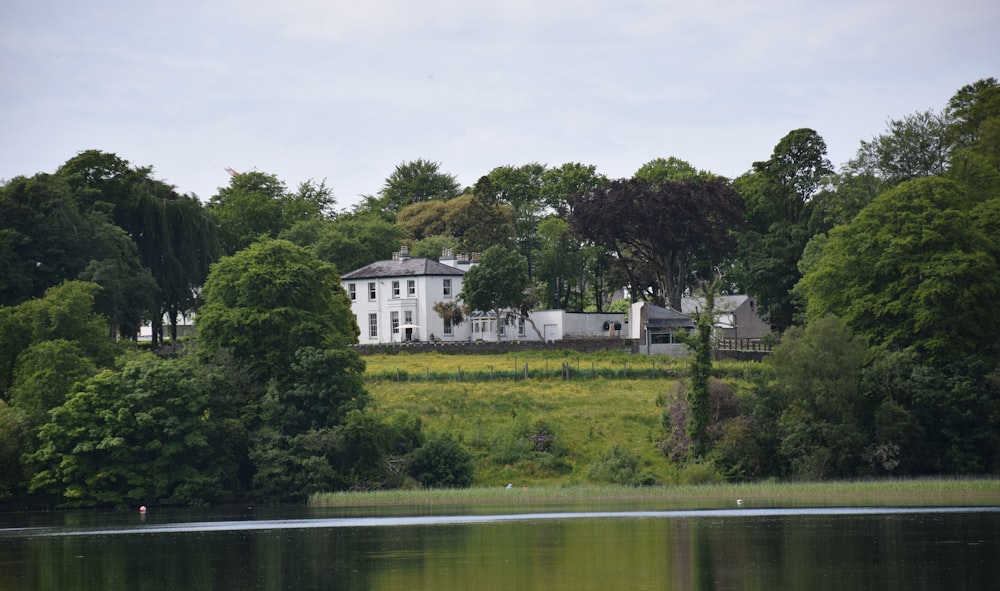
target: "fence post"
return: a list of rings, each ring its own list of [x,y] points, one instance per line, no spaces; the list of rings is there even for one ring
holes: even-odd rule
[[[458,366],[458,381],[461,382],[462,380],[462,373],[461,368],[462,367]]]
[[[529,363],[525,362],[524,367],[524,378],[525,380],[529,379],[529,373],[528,364]]]

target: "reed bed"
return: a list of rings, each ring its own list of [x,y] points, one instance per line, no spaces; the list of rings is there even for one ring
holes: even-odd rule
[[[326,493],[314,494],[308,504],[315,507],[429,506],[461,506],[544,505],[581,503],[640,502],[666,508],[685,508],[734,506],[738,498],[742,507],[861,507],[869,506],[896,507],[1000,506],[1000,479],[909,479],[815,482],[774,482],[655,487],[585,486],[558,487],[546,486],[505,488],[497,487],[462,489],[402,490]]]

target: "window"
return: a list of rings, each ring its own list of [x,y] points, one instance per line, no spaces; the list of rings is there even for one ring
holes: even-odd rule
[[[443,295],[446,297],[451,297],[452,293],[452,286],[451,279],[443,279]]]
[[[368,285],[369,297],[369,301],[376,301],[377,297],[376,290],[376,282],[369,282]]]
[[[399,281],[392,281],[392,297],[395,298],[399,298],[400,294],[400,285]]]
[[[413,323],[413,312],[409,310],[405,311],[404,312],[404,324],[412,325]]]
[[[399,333],[399,311],[391,311],[390,314],[390,322],[393,335]]]
[[[369,314],[369,338],[378,338],[378,321],[376,312]]]
[[[444,334],[448,336],[453,335],[453,326],[450,318],[444,318]]]
[[[408,297],[412,297],[416,295],[415,280],[407,280],[407,293]]]
[[[502,321],[499,325],[499,330],[498,332],[499,336],[505,336],[506,334],[506,323]]]
[[[348,289],[349,297],[352,302],[357,300],[356,299],[356,286],[353,282],[348,284]]]
[[[521,337],[525,336],[525,322],[524,318],[519,318],[518,321],[518,336],[522,336]]]

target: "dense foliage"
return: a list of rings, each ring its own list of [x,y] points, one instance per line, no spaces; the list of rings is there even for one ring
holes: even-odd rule
[[[349,346],[359,333],[338,274],[390,256],[405,244],[415,256],[438,257],[443,249],[479,257],[480,264],[466,275],[461,306],[439,311],[457,322],[472,312],[502,318],[540,308],[601,311],[643,298],[675,307],[698,281],[716,276],[719,291],[757,296],[782,342],[752,384],[724,382],[713,373],[708,341],[696,341],[690,383],[661,394],[661,425],[643,440],[690,480],[1000,472],[1000,83],[989,77],[959,89],[945,107],[890,119],[885,131],[861,143],[856,156],[835,171],[820,133],[804,127],[781,137],[770,156],[732,182],[674,157],[652,159],[628,178],[608,179],[584,163],[499,165],[465,190],[435,162],[420,160],[399,164],[378,192],[350,211],[336,211],[333,191],[310,180],[290,191],[281,179],[260,171],[237,172],[205,203],[155,178],[152,169],[94,149],[81,152],[54,171],[0,183],[0,500],[72,506],[300,499],[311,491],[413,485],[468,485],[463,439],[443,431],[427,442],[415,417],[374,412],[365,385],[365,364]],[[562,439],[527,422],[507,436],[475,441],[476,449],[558,472],[567,468]],[[645,452],[612,445],[590,472],[594,480],[643,484],[655,480],[637,460]],[[197,336],[182,344],[175,331],[180,316],[197,317]],[[145,327],[151,338],[149,353],[133,343]]]

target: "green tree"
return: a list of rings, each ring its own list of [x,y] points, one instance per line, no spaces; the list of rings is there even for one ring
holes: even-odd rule
[[[652,183],[673,180],[690,179],[702,176],[711,176],[706,173],[700,172],[688,162],[672,156],[668,158],[657,158],[642,165],[633,176]]]
[[[398,213],[409,205],[434,201],[447,201],[459,196],[461,188],[454,176],[440,171],[440,163],[422,159],[398,164],[392,173],[385,181],[379,192],[379,197],[377,201],[378,212],[390,220],[395,220]]]
[[[746,227],[739,235],[739,244],[737,272],[739,288],[755,295],[770,317],[771,324],[780,328],[794,323],[798,308],[791,291],[800,279],[798,263],[807,244],[817,230],[813,227],[813,198],[832,173],[832,167],[826,156],[826,143],[816,132],[810,129],[797,129],[784,136],[775,147],[770,160],[754,163],[753,172],[737,180],[736,184],[746,201]]]
[[[536,241],[537,224],[544,214],[547,207],[545,189],[544,191],[546,167],[538,163],[532,163],[518,167],[510,166],[497,167],[477,182],[474,188],[476,198],[486,203],[509,206],[513,212],[513,223],[515,246],[528,263],[528,274],[529,280],[533,277],[534,269],[533,253],[537,246]]]
[[[512,207],[479,195],[465,194],[447,203],[448,209],[445,214],[445,222],[448,234],[454,237],[460,250],[468,254],[481,253],[492,245],[514,246],[514,211]]]
[[[71,281],[47,290],[44,298],[30,300],[14,307],[0,309],[0,387],[0,395],[4,395],[12,385],[21,355],[34,345],[49,341],[63,340],[75,345],[84,357],[91,360],[98,367],[109,367],[118,348],[106,338],[105,320],[93,311],[94,299],[100,288],[95,284],[76,281]]]
[[[583,292],[584,288],[585,254],[581,244],[571,233],[569,225],[564,219],[552,216],[541,221],[538,226],[538,252],[535,257],[537,263],[536,278],[543,286],[541,302],[546,309],[562,308],[571,311],[583,311],[584,301]],[[577,297],[573,300],[574,288]]]
[[[222,187],[210,201],[207,209],[217,221],[222,254],[232,255],[258,240],[264,238],[274,238],[297,222],[330,218],[335,201],[331,190],[322,182],[318,184],[310,181],[301,184],[297,192],[290,194],[285,184],[274,175],[254,171],[233,174],[229,187]]]
[[[393,252],[397,252],[405,236],[405,231],[399,227],[374,216],[343,215],[333,220],[308,220],[298,222],[280,234],[279,239],[287,240],[305,248],[322,260],[334,265],[338,272],[347,272],[379,260],[389,260]]]
[[[90,379],[51,412],[51,420],[39,429],[40,448],[27,459],[37,470],[31,481],[31,490],[50,494],[61,507],[119,506],[125,504],[182,504],[211,502],[219,497],[219,475],[214,450],[210,445],[212,424],[205,420],[208,398],[195,376],[190,359],[162,360],[150,354],[136,354],[125,361],[120,370],[106,370]]]
[[[855,330],[869,339],[869,343],[883,348],[912,350],[923,359],[943,360],[996,351],[1000,312],[995,294],[1000,293],[1000,269],[997,261],[996,224],[1000,217],[1000,197],[976,198],[961,183],[933,177],[908,181],[879,196],[849,224],[833,229],[818,261],[808,271],[799,289],[806,299],[808,317],[815,320],[829,313],[840,315]]]
[[[947,105],[946,112],[952,124],[957,147],[961,149],[971,149],[987,156],[994,167],[1000,168],[1000,135],[1000,85],[996,78],[989,77],[964,86],[955,93]]]
[[[417,449],[407,471],[426,488],[466,488],[472,485],[474,473],[473,455],[451,434],[440,434],[429,439],[424,445]]]
[[[76,383],[86,380],[97,372],[94,362],[88,358],[77,344],[63,339],[55,339],[37,342],[25,349],[18,357],[8,398],[10,405],[22,410],[30,417],[33,426],[37,426],[45,422],[48,411],[62,404]]]
[[[294,364],[296,351],[303,347],[337,348],[356,341],[359,331],[336,271],[303,248],[282,240],[263,240],[234,255],[224,258],[214,265],[203,289],[204,302],[196,321],[198,344],[202,358],[210,358],[222,349],[228,349],[237,361],[247,364],[256,379],[281,378],[287,376]]]
[[[406,230],[412,239],[419,240],[430,236],[444,234],[447,230],[445,218],[450,206],[442,201],[432,200],[412,204],[400,210],[396,218],[396,224]]]
[[[847,477],[856,475],[863,464],[863,452],[871,439],[863,421],[869,412],[860,387],[862,369],[869,354],[868,347],[837,317],[830,315],[811,322],[804,329],[793,327],[786,332],[769,362],[774,369],[784,409],[778,422],[780,437],[780,451],[797,477],[812,478]]]
[[[525,298],[525,291],[528,286],[527,263],[517,252],[498,246],[492,246],[483,253],[479,263],[468,270],[464,276],[462,292],[459,296],[469,309],[492,313],[497,320],[498,335],[502,325],[506,320],[505,312],[518,314]]]
[[[544,170],[541,181],[541,198],[546,207],[554,211],[565,210],[573,196],[593,190],[608,183],[606,176],[597,172],[595,166],[578,163],[565,163],[561,166]]]
[[[12,306],[32,298],[41,298],[47,288],[75,279],[88,263],[95,218],[86,216],[84,208],[65,179],[53,175],[39,174],[30,178],[18,177],[7,182],[0,189],[0,256],[0,305]]]
[[[704,289],[704,309],[698,313],[696,325],[697,331],[690,344],[694,353],[691,365],[691,387],[688,393],[688,418],[686,429],[691,442],[690,459],[699,460],[708,452],[710,443],[708,429],[711,418],[711,405],[709,385],[712,369],[712,337],[714,321],[714,309],[715,285]]]

